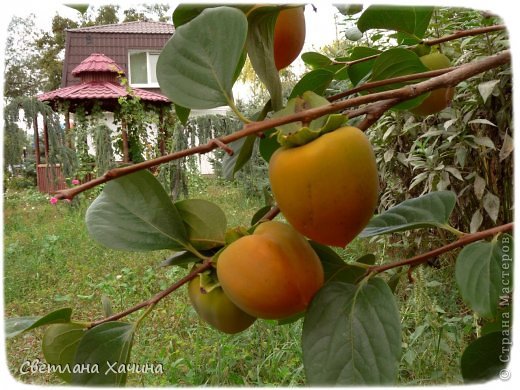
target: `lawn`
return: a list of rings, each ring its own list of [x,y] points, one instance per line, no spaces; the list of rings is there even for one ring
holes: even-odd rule
[[[48,197],[31,190],[7,190],[4,196],[4,293],[6,317],[39,315],[61,307],[73,307],[73,319],[86,320],[102,318],[102,296],[109,297],[116,312],[142,301],[171,284],[188,272],[185,268],[161,268],[160,263],[171,253],[164,251],[143,253],[114,251],[103,248],[89,238],[84,221],[84,215],[90,201],[87,197],[74,206],[61,201],[58,205],[50,205]],[[189,303],[185,287],[162,300],[138,331],[130,362],[162,364],[163,374],[129,374],[128,384],[132,386],[197,385],[232,386],[297,386],[305,383],[300,344],[302,321],[280,327],[275,321],[260,320],[242,334],[230,336],[219,333],[200,321]],[[414,283],[408,283],[404,277],[397,290],[401,307],[403,332],[403,353],[399,382],[409,384],[461,383],[457,362],[461,352],[474,333],[474,318],[470,315],[462,315],[465,309],[457,300],[458,293],[446,294],[447,289],[454,289],[450,264],[439,270],[423,266],[414,272]],[[228,226],[247,225],[256,210],[262,206],[261,200],[244,196],[240,185],[211,178],[198,177],[191,181],[190,197],[210,200],[222,207],[228,218]],[[7,341],[7,356],[10,373],[23,383],[56,384],[63,382],[52,374],[19,374],[19,368],[24,361],[44,360],[40,350],[42,331],[36,330]],[[377,251],[379,260],[388,257],[386,244],[356,241],[341,253],[346,260],[355,259],[371,248]]]

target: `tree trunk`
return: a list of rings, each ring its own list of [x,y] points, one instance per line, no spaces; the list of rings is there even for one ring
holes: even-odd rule
[[[40,156],[39,137],[39,131],[38,126],[37,115],[36,115],[33,120],[34,136],[35,160],[35,163],[37,167],[40,163]]]
[[[45,114],[43,117],[43,121],[44,141],[44,147],[45,159],[45,163],[48,164],[49,162],[49,145],[48,130],[47,117]]]
[[[130,162],[129,157],[129,145],[128,140],[127,125],[125,120],[122,120],[121,126],[122,136],[123,156],[123,161],[124,163],[128,163]]]

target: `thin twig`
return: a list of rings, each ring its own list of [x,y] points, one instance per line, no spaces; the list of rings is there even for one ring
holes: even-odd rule
[[[184,277],[173,284],[168,288],[158,293],[149,299],[141,302],[123,311],[102,319],[90,323],[88,327],[89,328],[108,322],[117,320],[145,307],[153,306],[161,300],[194,278],[200,273],[204,272],[212,267],[211,258],[201,263],[203,264]]]
[[[506,25],[492,25],[494,26],[481,27],[468,30],[461,30],[456,32],[439,38],[423,40],[421,43],[429,46],[433,46],[438,44],[468,36],[474,36],[491,32],[506,30]]]
[[[354,94],[360,92],[372,89],[383,86],[386,86],[399,83],[435,77],[449,72],[459,67],[451,67],[447,68],[417,73],[408,75],[400,76],[393,78],[371,82],[364,83],[356,87],[329,97],[327,98],[330,102],[335,101]]]
[[[391,269],[404,266],[408,266],[412,267],[426,262],[428,259],[433,258],[452,250],[466,245],[495,235],[499,233],[510,231],[513,229],[513,222],[506,224],[482,231],[470,234],[466,234],[457,240],[428,252],[415,256],[411,258],[387,264],[376,266],[372,266],[367,270],[367,274],[371,273],[376,274]]]
[[[503,25],[492,25],[494,26],[481,27],[468,30],[459,30],[454,33],[437,38],[430,39],[426,39],[419,42],[419,44],[423,44],[429,46],[433,46],[442,43],[458,39],[463,37],[480,35],[486,33],[505,30],[507,26]],[[349,67],[359,63],[365,62],[377,58],[381,53],[376,54],[354,60],[350,61],[332,61],[333,64],[341,64]],[[409,45],[404,47],[408,49],[413,49],[416,45]]]
[[[454,86],[462,81],[488,70],[510,62],[511,56],[509,49],[498,54],[475,62],[459,66],[451,71],[418,83],[393,90],[380,92],[335,102],[315,108],[276,118],[272,118],[247,124],[240,130],[217,139],[225,145],[252,134],[256,134],[284,124],[300,121],[309,121],[327,114],[344,110],[348,108],[390,99],[396,99],[396,101],[404,101],[441,87]],[[102,176],[75,187],[58,191],[55,195],[57,199],[70,199],[82,192],[119,177],[152,167],[194,154],[203,154],[217,148],[218,143],[211,139],[208,143],[136,164],[110,170]],[[354,117],[356,110],[349,115],[349,119]]]

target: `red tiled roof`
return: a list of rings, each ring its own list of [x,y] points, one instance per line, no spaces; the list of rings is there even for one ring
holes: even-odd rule
[[[116,83],[105,81],[92,81],[81,84],[67,87],[44,93],[37,96],[40,101],[69,100],[102,99],[116,99],[120,97],[124,97],[129,95],[126,89]],[[169,99],[160,94],[142,89],[133,88],[134,93],[144,101],[169,103]]]
[[[115,24],[93,26],[71,29],[67,29],[67,31],[76,32],[105,33],[120,33],[153,34],[174,34],[174,28],[173,24],[162,22],[149,22],[137,21],[135,22],[130,22]]]
[[[78,76],[84,72],[105,72],[118,73],[124,71],[119,67],[115,61],[101,53],[93,53],[84,60],[76,67],[72,71],[72,76]]]

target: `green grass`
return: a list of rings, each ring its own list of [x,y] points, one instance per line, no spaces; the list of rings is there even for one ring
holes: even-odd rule
[[[47,197],[30,190],[8,191],[4,195],[4,285],[5,317],[12,317],[42,314],[61,307],[73,307],[73,319],[88,320],[103,318],[101,300],[104,294],[112,301],[114,311],[119,311],[148,298],[186,274],[187,270],[182,268],[163,268],[158,265],[170,254],[166,251],[141,253],[109,250],[100,246],[89,238],[84,221],[84,214],[89,202],[85,199],[74,207],[64,202],[52,207]],[[159,363],[163,365],[163,374],[129,374],[128,384],[132,386],[199,385],[224,386],[296,386],[305,384],[300,343],[302,321],[279,327],[274,321],[259,320],[245,332],[231,336],[220,333],[199,320],[188,300],[185,288],[181,288],[160,302],[155,309],[144,321],[136,337],[131,359],[131,363]],[[458,300],[452,277],[452,263],[439,270],[423,267],[414,272],[415,283],[410,284],[403,278],[397,291],[403,326],[403,353],[399,382],[409,384],[461,383],[457,359],[474,332],[474,321]],[[228,226],[247,225],[256,210],[262,206],[261,200],[246,198],[238,185],[214,179],[199,177],[191,181],[190,197],[210,200],[222,207],[228,218]],[[51,374],[32,374],[20,376],[18,369],[24,360],[43,359],[40,349],[42,330],[36,330],[6,341],[9,371],[23,383],[57,384],[62,382]],[[347,260],[354,260],[371,250],[377,252],[379,260],[391,261],[391,256],[381,250],[382,245],[356,240],[346,250],[338,252]],[[128,319],[136,319],[138,312]],[[446,295],[447,289],[455,291]]]

